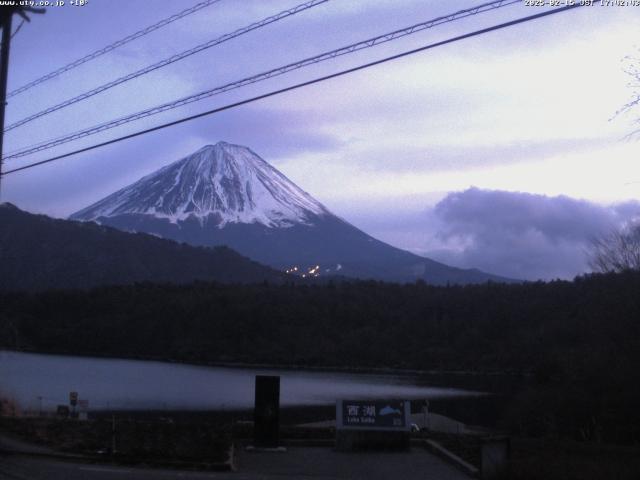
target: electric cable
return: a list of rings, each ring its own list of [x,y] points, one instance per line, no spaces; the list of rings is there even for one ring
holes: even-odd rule
[[[5,133],[32,121],[39,118],[92,97],[109,89],[176,62],[195,54],[245,34],[324,3],[330,0],[311,0],[301,4],[229,33],[221,36],[192,48],[179,53],[129,74],[99,86],[91,90],[76,96],[24,118],[11,124],[4,129]]]
[[[69,134],[37,145],[31,146],[5,156],[5,159],[17,158],[41,151],[91,135],[120,126],[127,123],[170,110],[239,88],[278,76],[315,64],[404,37],[426,29],[517,3],[522,0],[497,0],[423,22],[401,29],[352,44],[292,63],[236,81],[150,108]]]
[[[510,21],[427,45],[378,60],[293,85],[207,111],[143,130],[87,147],[12,169],[4,172],[2,176],[32,168],[95,149],[166,128],[244,105],[267,98],[339,77],[421,52],[441,46],[509,27],[567,11],[584,6],[583,4],[576,4],[545,11],[540,13]]]
[[[176,21],[220,1],[221,0],[205,0],[193,6],[132,34],[91,53],[64,66],[32,81],[31,82],[8,93],[7,98],[13,97],[38,85],[54,78],[62,74],[94,59],[130,42],[135,40]]]

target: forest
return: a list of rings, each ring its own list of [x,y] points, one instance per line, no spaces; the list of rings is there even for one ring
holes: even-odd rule
[[[81,290],[64,290],[35,293],[0,292],[0,346],[5,349],[69,354],[158,359],[197,363],[249,363],[299,367],[380,368],[478,372],[522,376],[527,383],[503,421],[508,428],[527,435],[554,435],[584,440],[630,443],[640,443],[640,373],[640,272],[630,272],[590,275],[566,281],[436,287],[420,282],[402,285],[369,281],[331,281],[315,285],[285,284],[227,285],[200,282],[182,286],[146,283]]]

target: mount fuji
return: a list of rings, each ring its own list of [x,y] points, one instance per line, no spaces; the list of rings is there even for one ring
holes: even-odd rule
[[[90,221],[128,231],[144,232],[198,246],[227,246],[252,259],[276,268],[306,276],[338,275],[352,277],[406,282],[421,279],[432,284],[469,283],[509,280],[473,269],[466,270],[451,267],[391,246],[373,238],[337,216],[248,148],[223,142],[205,147],[165,167],[110,195],[94,204],[71,215],[71,220]]]

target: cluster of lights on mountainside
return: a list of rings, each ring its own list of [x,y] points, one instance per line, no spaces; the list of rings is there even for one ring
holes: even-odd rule
[[[299,276],[303,278],[310,277],[316,277],[320,276],[320,266],[316,264],[316,266],[308,268],[306,272],[296,266],[290,268],[285,270],[285,273]]]

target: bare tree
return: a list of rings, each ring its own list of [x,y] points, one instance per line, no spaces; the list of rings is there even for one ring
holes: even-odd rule
[[[622,229],[596,239],[592,241],[589,262],[590,267],[595,271],[604,273],[611,272],[619,272],[629,270],[640,270],[640,221]]]
[[[631,120],[633,130],[629,134],[627,138],[637,137],[640,136],[640,115],[635,115],[640,106],[640,46],[635,53],[625,56],[622,61],[624,71],[630,78],[629,82],[627,86],[632,92],[630,100],[619,110],[615,113],[614,118],[620,115],[630,113],[636,117]]]

